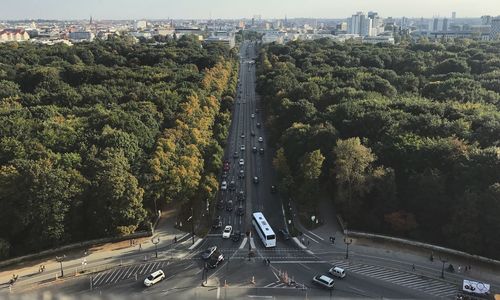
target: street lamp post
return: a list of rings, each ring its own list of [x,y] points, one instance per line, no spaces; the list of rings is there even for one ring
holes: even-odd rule
[[[155,238],[157,239],[153,238],[152,238],[151,242],[152,240],[152,242],[155,246],[155,257],[158,258],[157,245],[160,241],[160,237]]]
[[[446,259],[439,257],[441,258],[439,258],[442,263],[441,278],[445,279],[444,278],[444,268],[445,264],[447,261]]]
[[[64,276],[63,270],[63,267],[62,262],[64,261],[65,257],[65,255],[61,256],[56,256],[56,261],[60,263],[61,278],[62,277]]]
[[[350,238],[345,237],[344,240],[344,241],[346,245],[346,254],[345,258],[348,259],[349,251],[349,246],[352,242],[352,239]]]
[[[192,221],[191,219],[192,224],[191,222],[192,236],[192,244],[194,244],[195,237],[194,236],[195,233],[194,228],[194,211],[192,206],[191,209],[191,217]]]

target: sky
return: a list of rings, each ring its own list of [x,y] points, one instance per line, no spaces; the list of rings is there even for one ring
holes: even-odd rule
[[[290,18],[301,17],[324,18],[345,18],[359,11],[377,11],[381,17],[435,17],[450,17],[454,10],[457,14],[457,18],[464,17],[478,17],[482,15],[500,15],[500,0],[248,0],[244,1],[240,0],[0,0],[0,20],[31,19],[88,19],[91,15],[95,19],[199,19],[210,19],[251,18],[255,15],[260,15],[264,18]]]

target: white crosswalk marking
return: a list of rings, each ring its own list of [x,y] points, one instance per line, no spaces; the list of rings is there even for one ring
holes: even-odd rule
[[[348,273],[350,272],[370,277],[395,284],[423,292],[430,295],[441,297],[450,297],[456,295],[457,291],[456,285],[436,279],[429,278],[420,276],[416,274],[399,271],[377,266],[353,263],[343,260],[333,263],[333,265],[343,268],[345,268]]]

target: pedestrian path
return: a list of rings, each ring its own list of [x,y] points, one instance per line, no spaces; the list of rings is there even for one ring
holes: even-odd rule
[[[141,277],[145,275],[153,272],[167,266],[170,263],[166,261],[159,261],[155,262],[140,264],[117,268],[105,272],[101,272],[92,278],[92,284],[93,288],[105,285],[114,283],[131,278],[135,278],[136,275]]]
[[[423,292],[429,295],[446,298],[453,297],[457,294],[457,286],[454,284],[426,277],[420,276],[414,273],[409,273],[377,266],[353,263],[345,260],[341,260],[333,263],[333,265],[346,269],[347,275],[351,272],[376,279],[389,282],[398,285]]]

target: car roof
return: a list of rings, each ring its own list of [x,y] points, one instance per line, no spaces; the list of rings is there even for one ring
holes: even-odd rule
[[[163,272],[162,270],[158,270],[154,272],[149,275],[156,276],[164,273]]]
[[[333,279],[325,275],[322,275],[317,278],[321,280],[322,280],[328,283],[329,284],[333,282]]]
[[[345,270],[339,267],[333,267],[332,269],[339,272],[343,272]]]

